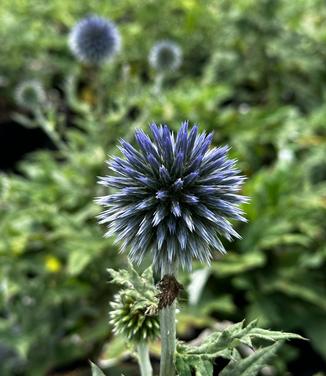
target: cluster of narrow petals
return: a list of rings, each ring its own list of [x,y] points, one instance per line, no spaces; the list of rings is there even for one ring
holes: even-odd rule
[[[120,149],[124,158],[116,157],[112,158],[107,162],[113,174],[99,179],[100,184],[114,189],[113,193],[100,197],[97,201],[106,208],[99,216],[100,223],[105,223],[108,227],[107,236],[115,235],[123,251],[129,248],[131,261],[140,263],[147,252],[152,254],[154,267],[158,271],[164,271],[170,265],[175,263],[186,269],[190,269],[193,259],[209,264],[214,250],[226,253],[220,238],[223,237],[229,240],[240,237],[230,223],[229,219],[245,221],[239,205],[247,200],[240,192],[244,178],[236,168],[234,160],[228,158],[228,147],[210,147],[212,140],[212,134],[200,133],[196,125],[189,129],[185,121],[176,135],[166,126],[151,125],[152,138],[140,130],[135,133],[138,149],[121,139]]]

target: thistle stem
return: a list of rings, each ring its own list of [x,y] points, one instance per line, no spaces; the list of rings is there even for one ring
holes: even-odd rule
[[[165,78],[163,73],[160,73],[156,75],[154,83],[154,87],[153,91],[155,95],[160,95],[160,93],[161,93],[164,80],[164,78]]]
[[[172,304],[165,307],[161,309],[160,314],[160,321],[161,343],[161,349],[160,372],[160,376],[175,376],[175,366],[176,338],[176,299]],[[165,274],[174,275],[175,273],[174,267],[169,268],[169,269],[162,271],[162,278]]]
[[[138,361],[141,373],[141,376],[152,376],[153,373],[151,364],[149,354],[148,344],[145,342],[140,342],[137,346],[138,357]]]

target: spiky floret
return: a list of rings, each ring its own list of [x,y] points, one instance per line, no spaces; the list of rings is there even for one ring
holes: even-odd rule
[[[44,104],[46,101],[46,95],[45,91],[41,82],[35,79],[23,81],[16,87],[15,94],[15,99],[17,104],[28,109],[33,109],[40,105]]]
[[[165,126],[151,125],[152,139],[141,130],[136,130],[135,137],[139,147],[138,150],[122,139],[120,148],[125,158],[114,157],[108,163],[110,169],[115,175],[101,178],[99,182],[105,186],[115,188],[116,192],[99,198],[98,202],[107,209],[99,216],[100,223],[106,223],[109,230],[105,236],[110,236],[115,233],[117,240],[121,242],[123,251],[130,247],[130,260],[139,264],[147,252],[152,254],[154,268],[158,271],[164,270],[174,262],[184,268],[190,269],[193,258],[209,264],[214,250],[226,253],[219,236],[229,239],[240,237],[234,229],[228,219],[246,221],[238,205],[246,201],[245,197],[240,195],[239,191],[244,180],[235,167],[235,160],[227,158],[228,146],[209,149],[213,134],[199,133],[196,125],[188,131],[188,123],[184,122],[176,136]]]
[[[109,314],[110,318],[110,322],[113,326],[113,332],[121,335],[135,343],[144,341],[147,342],[158,338],[159,334],[159,319],[157,313],[151,312],[152,307],[138,292],[130,290],[122,290],[114,296],[114,300],[110,305],[111,308]]]
[[[119,51],[121,43],[120,35],[114,23],[102,17],[96,16],[89,16],[78,22],[73,28],[69,36],[69,46],[74,55],[81,61],[89,64],[93,64],[97,65],[102,63],[113,56]]]
[[[149,54],[149,62],[151,66],[155,69],[159,71],[173,71],[177,70],[180,66],[182,61],[182,51],[180,47],[177,43],[168,40],[164,40],[156,43],[152,48]]]

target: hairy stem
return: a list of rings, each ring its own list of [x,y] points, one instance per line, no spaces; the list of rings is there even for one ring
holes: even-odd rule
[[[160,314],[161,347],[160,374],[160,376],[175,376],[175,366],[176,338],[176,299],[172,304],[165,307],[161,309]],[[176,270],[172,267],[162,271],[162,277],[167,274],[174,275]]]
[[[149,354],[148,344],[145,342],[140,342],[137,346],[138,357],[138,361],[141,373],[141,376],[152,376],[153,373],[151,364]]]

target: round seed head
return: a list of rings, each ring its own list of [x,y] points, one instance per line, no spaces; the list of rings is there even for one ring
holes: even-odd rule
[[[170,41],[160,41],[154,45],[150,52],[149,57],[149,62],[152,67],[158,71],[173,71],[177,70],[180,66],[182,61],[182,51],[179,45],[174,42]]]
[[[45,103],[46,101],[46,94],[44,89],[40,81],[36,80],[27,80],[29,81],[24,81],[19,84],[16,88],[15,93],[15,99],[18,105],[28,109],[32,109],[36,107]]]
[[[90,16],[79,21],[73,28],[69,37],[69,45],[72,52],[78,60],[90,64],[98,65],[112,57],[119,51],[121,43],[120,35],[114,23],[104,18],[97,16]]]

